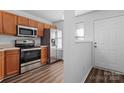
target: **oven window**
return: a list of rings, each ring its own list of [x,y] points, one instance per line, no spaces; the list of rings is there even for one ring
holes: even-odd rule
[[[33,35],[33,30],[24,28],[19,28],[19,34],[24,35]]]
[[[28,51],[22,51],[21,54],[21,64],[24,63],[37,60],[41,58],[41,50],[32,50]]]

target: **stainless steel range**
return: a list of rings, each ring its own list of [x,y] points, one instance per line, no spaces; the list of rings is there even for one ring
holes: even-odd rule
[[[16,40],[15,42],[15,46],[18,47],[22,48],[21,49],[21,55],[20,53],[21,57],[20,55],[21,69],[21,73],[23,73],[27,71],[31,70],[37,67],[41,66],[41,61],[40,63],[41,59],[41,47],[39,46],[35,46],[35,41],[33,40]]]

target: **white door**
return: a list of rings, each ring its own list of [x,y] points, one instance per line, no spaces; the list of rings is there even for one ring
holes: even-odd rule
[[[116,17],[110,18],[99,20],[100,21],[95,21],[94,24],[95,40],[97,48],[96,46],[95,50],[95,65],[100,67],[109,69],[117,71],[124,72],[124,16],[120,16]]]

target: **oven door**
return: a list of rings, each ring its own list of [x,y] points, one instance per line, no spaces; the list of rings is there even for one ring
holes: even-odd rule
[[[41,59],[41,49],[33,50],[28,50],[28,48],[26,52],[26,50],[24,51],[23,52],[23,48],[21,51],[21,64],[22,64],[33,61]]]
[[[18,25],[18,36],[22,36],[31,37],[36,37],[37,33],[37,28],[35,28],[23,26]]]

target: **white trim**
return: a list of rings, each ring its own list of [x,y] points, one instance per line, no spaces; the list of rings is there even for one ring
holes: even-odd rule
[[[87,72],[86,74],[81,81],[81,83],[84,83],[88,76],[92,68],[92,65]]]
[[[92,41],[88,40],[76,40],[75,43],[92,43]]]
[[[95,65],[94,68],[96,68],[107,71],[118,74],[120,74],[124,75],[124,72],[121,72],[110,69],[105,68],[101,67]]]

